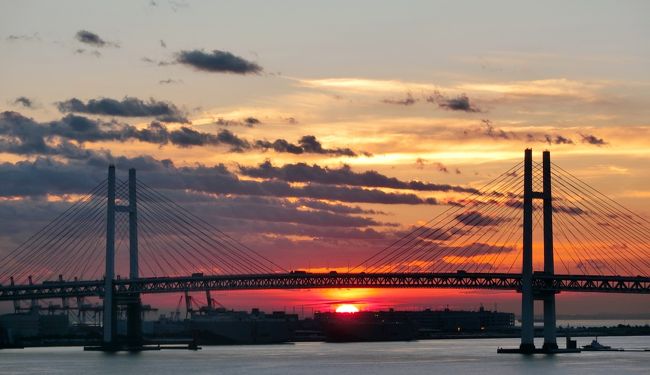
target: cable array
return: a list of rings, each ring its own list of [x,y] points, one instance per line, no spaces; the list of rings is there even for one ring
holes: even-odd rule
[[[152,276],[183,275],[200,272],[207,274],[267,274],[287,271],[266,257],[229,236],[210,223],[194,214],[164,195],[139,180],[137,184],[138,198],[138,220],[140,239],[140,259],[147,259],[145,267]]]
[[[650,221],[618,203],[556,164],[552,164],[552,190],[554,202],[554,253],[560,260],[563,270],[569,274],[628,275],[648,276],[650,272]],[[535,168],[542,168],[538,162]]]
[[[357,271],[380,273],[397,272],[521,272],[523,185],[521,170],[523,163],[519,163],[494,179],[459,204],[451,206],[423,225],[409,232],[353,269]],[[650,271],[650,228],[648,220],[621,205],[560,167],[552,164],[554,259],[556,272],[569,274],[648,275]],[[535,199],[533,203],[533,261],[536,269],[543,270],[543,201]],[[533,162],[533,190],[542,192],[543,168],[541,163]]]
[[[505,268],[515,256],[520,243],[520,236],[512,235],[521,225],[520,205],[518,201],[523,192],[519,170],[523,163],[518,163],[494,179],[462,201],[451,206],[421,226],[411,231],[357,266],[351,271],[378,272],[451,272],[462,270],[468,272],[493,272]]]
[[[351,272],[395,273],[414,272],[521,272],[523,187],[521,170],[523,163],[518,163],[463,200],[449,202],[449,206],[429,221],[407,233],[351,270]],[[650,275],[650,221],[626,208],[559,166],[551,164],[555,269],[557,273],[611,275]],[[186,276],[196,273],[212,275],[270,274],[287,271],[265,256],[238,241],[138,179],[136,183],[140,277]],[[65,280],[90,280],[103,278],[105,264],[107,181],[104,180],[48,224],[0,259],[0,284],[32,282],[36,283],[61,278]],[[128,275],[129,259],[129,214],[116,211],[115,239],[116,275]],[[543,269],[543,202],[536,198],[533,202],[533,261],[536,269]],[[128,206],[129,181],[117,180],[115,188],[117,205]],[[542,191],[542,163],[533,162],[533,187],[535,191]]]
[[[101,277],[96,266],[105,264],[102,255],[106,246],[104,240],[106,226],[105,222],[106,214],[106,181],[102,181],[87,194],[80,198],[67,209],[48,224],[24,241],[16,248],[0,259],[0,283],[7,285],[12,277],[16,283],[25,283],[30,276],[33,283],[56,279],[60,274],[65,280],[70,280],[76,277],[80,279],[95,279]]]

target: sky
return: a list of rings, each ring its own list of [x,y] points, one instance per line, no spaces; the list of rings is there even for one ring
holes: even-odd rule
[[[542,150],[551,150],[553,162],[646,219],[650,213],[650,122],[650,21],[650,4],[644,1],[497,1],[491,2],[423,1],[396,2],[354,1],[301,2],[297,1],[68,1],[61,3],[28,0],[0,2],[0,218],[0,255],[6,254],[105,178],[107,165],[114,163],[122,177],[133,166],[140,178],[230,235],[288,269],[348,270],[450,207],[469,206],[466,196],[521,162],[524,148],[532,148],[539,162]],[[327,290],[304,292],[219,293],[218,300],[235,308],[327,308],[340,302],[353,302],[365,308],[408,307],[477,308],[480,303],[518,312],[518,296],[512,292]],[[600,271],[626,274],[612,258],[612,253],[641,266],[628,272],[647,275],[648,238],[643,226],[622,245],[612,230],[609,242],[590,232],[579,236],[590,248],[582,252],[591,266],[557,264],[558,272]],[[646,297],[561,294],[559,313],[615,313],[623,302],[631,313],[650,314],[650,301]],[[558,261],[571,263],[572,253],[558,248]],[[515,261],[517,240],[510,240],[511,251],[503,258]],[[573,209],[557,225],[570,229]],[[170,305],[170,298],[152,297],[153,302]],[[581,203],[566,198],[566,208]],[[565,235],[567,246],[577,244]]]

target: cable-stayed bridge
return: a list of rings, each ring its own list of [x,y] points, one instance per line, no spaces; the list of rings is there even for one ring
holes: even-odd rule
[[[533,304],[535,299],[544,301],[544,351],[557,350],[555,331],[555,294],[562,292],[585,292],[650,294],[650,224],[647,219],[622,206],[561,167],[551,163],[550,153],[545,152],[541,163],[533,161],[531,150],[526,150],[524,161],[515,165],[469,196],[447,202],[449,207],[429,221],[407,233],[347,272],[312,273],[285,269],[272,260],[270,255],[250,248],[147,184],[130,169],[128,180],[117,180],[114,167],[110,167],[108,177],[52,221],[0,260],[0,300],[29,301],[34,304],[37,299],[99,297],[103,299],[104,342],[109,349],[123,339],[116,336],[117,305],[127,308],[128,342],[137,344],[141,334],[141,294],[217,290],[348,288],[442,288],[514,290],[522,293],[522,352],[533,352]],[[116,277],[116,269],[128,269],[128,277]]]

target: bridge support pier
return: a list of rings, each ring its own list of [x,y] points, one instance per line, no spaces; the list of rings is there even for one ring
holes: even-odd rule
[[[103,308],[103,347],[112,347],[115,343],[117,320],[117,313],[113,294],[114,290],[113,285],[114,276],[115,244],[115,167],[111,164],[108,171],[107,200],[107,220],[106,243],[106,255],[105,264]]]
[[[524,162],[523,217],[523,248],[521,289],[522,299],[521,320],[522,324],[521,333],[521,341],[519,349],[512,350],[502,349],[501,353],[522,353],[526,354],[539,353],[559,353],[556,336],[556,315],[555,292],[536,293],[533,287],[533,199],[543,199],[544,275],[554,276],[552,205],[550,151],[543,151],[543,192],[533,192],[533,169],[532,150],[526,148]],[[544,328],[544,342],[541,350],[535,349],[534,338],[534,299],[543,300]],[[552,284],[552,278],[547,282]],[[547,286],[552,290],[552,285]]]
[[[521,322],[522,320],[520,351],[523,353],[533,353],[535,349],[534,340],[534,301],[532,280],[533,272],[533,206],[532,202],[533,196],[533,172],[532,149],[525,149],[524,172],[523,216],[523,245],[522,268],[522,295]]]
[[[139,279],[138,262],[138,229],[137,222],[136,177],[135,169],[129,169],[129,206],[116,205],[116,186],[115,167],[111,165],[108,172],[107,205],[106,259],[103,318],[103,350],[113,351],[118,350],[124,346],[118,342],[117,331],[117,305],[126,306],[127,332],[125,347],[131,349],[142,347],[142,314],[140,293],[135,293],[115,299],[113,282],[115,275],[115,216],[117,212],[124,212],[129,214],[129,276],[131,280]]]
[[[136,174],[135,169],[129,169],[129,202],[128,206],[129,222],[129,254],[130,264],[129,279],[134,280],[139,279],[138,250],[138,236],[137,213]],[[139,293],[135,293],[131,296],[131,300],[127,305],[127,344],[130,346],[142,346],[142,317],[141,298]]]
[[[553,232],[552,213],[551,170],[550,151],[543,151],[543,190],[542,194],[543,204],[543,219],[544,223],[543,227],[544,249],[544,274],[554,276],[554,261]],[[556,335],[556,315],[555,292],[546,294],[543,298],[544,326],[544,339],[543,350],[549,351],[558,350]]]

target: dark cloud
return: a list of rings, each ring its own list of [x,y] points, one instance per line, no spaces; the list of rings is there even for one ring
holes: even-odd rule
[[[436,91],[431,95],[425,98],[427,102],[438,104],[439,107],[448,110],[456,111],[473,112],[482,112],[481,109],[470,103],[470,99],[464,93],[456,97],[448,97],[444,95],[437,91]]]
[[[231,146],[233,151],[242,151],[249,148],[248,142],[240,138],[228,130],[221,130],[216,134],[200,132],[184,126],[179,129],[167,132],[168,136],[167,137],[171,143],[183,147],[197,146],[214,145],[220,145],[225,144]],[[161,129],[162,133],[160,132],[157,134],[164,134],[165,130]]]
[[[323,148],[322,144],[312,135],[306,135],[299,140],[297,145],[289,142],[283,139],[278,139],[272,142],[264,140],[259,140],[255,142],[256,147],[264,150],[271,149],[277,152],[282,152],[296,154],[310,153],[321,154],[327,154],[339,156],[351,156],[353,157],[358,156],[356,152],[348,148],[337,148],[331,149]]]
[[[0,196],[15,196],[20,193],[20,199],[0,199],[0,219],[4,224],[0,229],[0,256],[17,246],[33,233],[35,228],[43,227],[53,218],[66,210],[71,204],[67,201],[50,201],[45,195],[84,194],[105,178],[107,162],[118,164],[118,178],[125,178],[126,167],[137,167],[140,180],[155,188],[191,212],[230,234],[235,235],[251,247],[264,250],[265,254],[273,254],[275,261],[283,249],[296,249],[296,253],[287,258],[295,260],[298,253],[305,255],[305,249],[319,253],[333,254],[332,250],[343,248],[353,248],[357,251],[369,245],[368,241],[384,240],[390,232],[373,228],[377,226],[393,226],[362,215],[376,212],[355,206],[305,198],[295,199],[231,194],[219,194],[198,192],[204,187],[194,179],[185,189],[171,161],[157,161],[148,157],[136,158],[117,158],[107,157],[62,163],[39,157],[34,162],[0,163],[0,176],[7,179],[8,184],[0,186]],[[148,209],[143,203],[147,200],[141,197],[139,208],[144,221]],[[146,243],[156,228],[151,229],[140,238]],[[262,238],[275,239],[277,246],[269,246]],[[222,168],[214,168],[217,174],[215,184],[220,182]],[[165,180],[166,189],[158,184],[160,180]],[[319,240],[317,248],[308,241]],[[185,176],[192,172],[184,170]]]
[[[100,48],[110,46],[115,47],[119,47],[119,45],[113,42],[109,42],[104,40],[98,35],[92,32],[85,30],[81,30],[76,33],[75,37],[79,42]]]
[[[13,102],[13,104],[18,105],[20,105],[26,108],[33,108],[34,103],[33,102],[31,99],[23,96],[16,98]]]
[[[147,102],[134,97],[126,97],[122,101],[109,98],[89,99],[86,103],[76,98],[57,103],[57,107],[62,113],[71,112],[126,117],[156,117],[159,121],[168,122],[180,122],[185,123],[189,122],[182,111],[170,102],[158,101],[151,98]]]
[[[200,193],[270,197],[315,199],[351,203],[410,204],[438,204],[434,198],[421,198],[414,194],[395,193],[357,187],[335,186],[312,184],[297,187],[282,181],[259,181],[241,180],[222,164],[213,166],[175,167],[170,160],[157,160],[147,155],[135,158],[115,157],[108,152],[90,153],[87,158],[69,161],[65,163],[41,156],[34,161],[0,164],[0,178],[3,182],[0,187],[0,196],[44,196],[48,194],[65,194],[86,192],[104,177],[106,167],[112,163],[121,168],[133,167],[141,171],[140,177],[142,181],[155,188],[176,191],[191,191]]]
[[[409,106],[415,104],[418,100],[414,98],[412,94],[411,93],[407,93],[406,97],[403,99],[397,99],[399,100],[391,99],[385,99],[381,102],[388,104],[393,104],[398,105]]]
[[[596,136],[588,134],[580,134],[582,138],[582,142],[585,143],[592,145],[598,146],[602,146],[607,144],[607,143],[604,139],[596,137]]]
[[[507,222],[509,220],[504,218],[484,215],[477,211],[468,211],[460,214],[456,216],[456,220],[466,225],[471,226],[494,226],[499,224],[503,222]]]
[[[556,213],[565,213],[572,216],[588,215],[588,212],[585,211],[579,207],[575,206],[560,205],[554,204],[553,207],[553,212]]]
[[[308,225],[323,227],[346,227],[355,228],[382,225],[372,218],[357,216],[353,216],[346,212],[334,212],[325,202],[302,199],[297,202],[292,202],[286,199],[252,196],[223,196],[217,199],[213,197],[198,204],[212,203],[210,209],[210,215],[221,217],[240,219]],[[324,210],[319,209],[307,210],[300,209],[306,202],[319,202]]]
[[[243,122],[248,126],[258,125],[262,122],[258,119],[254,117],[246,117]]]
[[[227,130],[222,130],[215,134],[211,133],[199,132],[184,126],[178,129],[170,130],[161,123],[155,121],[145,128],[139,129],[130,125],[113,122],[102,122],[81,116],[69,114],[59,120],[40,123],[14,112],[2,112],[0,116],[0,144],[6,152],[29,155],[59,155],[74,158],[85,156],[88,151],[77,145],[71,144],[69,140],[80,143],[106,141],[115,141],[122,142],[130,140],[135,140],[162,145],[170,143],[180,147],[203,146],[218,146],[223,145],[230,146],[235,152],[250,148],[249,143]],[[55,137],[62,138],[62,141],[56,141]]]
[[[252,127],[256,125],[262,124],[262,122],[258,119],[254,117],[247,117],[240,121],[241,120],[227,120],[223,118],[218,118],[218,119],[215,123],[216,125],[223,126],[243,126]]]
[[[246,60],[229,52],[225,51],[215,50],[210,53],[202,50],[192,50],[188,51],[182,51],[177,54],[176,62],[193,67],[194,69],[202,71],[239,74],[258,74],[263,71],[262,67],[255,63]]]
[[[396,178],[386,176],[375,171],[355,172],[347,165],[337,168],[322,167],[317,165],[309,165],[305,163],[288,164],[281,167],[275,167],[269,160],[256,167],[250,167],[240,166],[240,173],[250,177],[272,179],[290,182],[308,182],[331,185],[340,185],[389,188],[422,191],[447,191],[475,193],[476,189],[444,184],[436,184],[417,181],[402,181]]]
[[[358,206],[353,206],[342,204],[331,203],[323,201],[317,200],[300,199],[296,201],[297,206],[302,207],[306,207],[311,209],[328,211],[336,213],[349,214],[362,214],[385,215],[386,213],[381,211],[365,209]]]
[[[510,139],[515,138],[514,134],[506,132],[504,130],[496,128],[493,126],[491,121],[486,119],[481,120],[483,126],[482,131],[483,135],[495,139],[502,139],[506,140]]]
[[[90,152],[68,141],[74,141],[82,144],[86,142],[112,141],[123,142],[133,140],[161,145],[171,144],[181,147],[206,146],[229,146],[232,151],[240,152],[249,150],[273,148],[276,152],[313,153],[350,156],[357,155],[351,149],[324,149],[316,139],[311,136],[304,137],[298,145],[291,144],[284,140],[250,142],[223,128],[216,133],[201,132],[185,126],[170,131],[162,122],[152,121],[145,129],[114,121],[104,122],[77,115],[69,114],[59,120],[41,123],[15,112],[7,111],[0,113],[0,144],[6,152],[27,155],[59,155],[74,158],[82,157]],[[310,142],[304,142],[305,137]]]
[[[549,144],[549,145],[554,144],[569,144],[573,145],[575,143],[570,139],[560,135],[553,136],[549,135],[544,135],[545,142]]]

